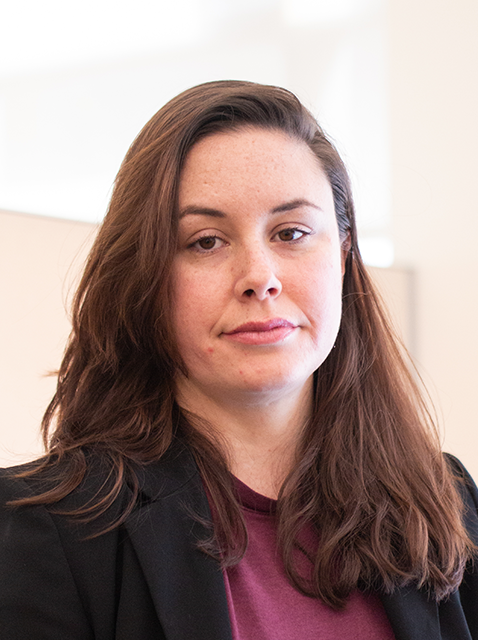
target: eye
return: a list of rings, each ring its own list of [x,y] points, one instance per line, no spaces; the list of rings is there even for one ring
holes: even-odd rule
[[[191,244],[190,247],[200,252],[209,252],[215,249],[217,249],[224,244],[223,240],[217,236],[203,236]]]
[[[297,241],[301,240],[304,236],[309,235],[309,232],[302,229],[295,227],[290,228],[285,228],[280,230],[274,237],[275,238],[282,242],[290,242]]]

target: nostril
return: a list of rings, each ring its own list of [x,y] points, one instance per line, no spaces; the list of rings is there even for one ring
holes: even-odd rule
[[[246,296],[250,297],[252,296],[254,292],[253,289],[249,289],[244,292]]]

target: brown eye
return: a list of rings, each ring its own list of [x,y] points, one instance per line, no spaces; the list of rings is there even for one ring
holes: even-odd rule
[[[297,228],[285,228],[278,232],[277,236],[280,240],[284,242],[288,242],[300,239],[303,236],[307,233]]]
[[[190,248],[200,253],[207,253],[219,249],[226,244],[224,240],[217,236],[211,235],[213,236],[204,236],[193,242],[190,246]]]
[[[213,236],[208,236],[210,237],[204,237],[198,240],[197,243],[200,247],[201,249],[208,250],[212,249],[215,247],[217,238]]]
[[[279,236],[280,240],[285,241],[289,241],[294,239],[295,230],[291,229],[284,229],[279,232],[278,236]]]

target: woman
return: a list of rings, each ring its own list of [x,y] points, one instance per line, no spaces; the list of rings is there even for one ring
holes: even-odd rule
[[[108,213],[90,255],[73,307],[73,331],[60,369],[57,392],[42,422],[48,454],[36,463],[4,471],[1,483],[0,631],[5,638],[96,639],[354,638],[463,640],[478,637],[477,576],[472,563],[478,539],[477,492],[460,463],[441,454],[422,399],[391,334],[358,252],[353,206],[346,170],[336,151],[311,116],[292,94],[282,89],[242,82],[215,82],[187,90],[160,110],[139,134],[120,169]]]

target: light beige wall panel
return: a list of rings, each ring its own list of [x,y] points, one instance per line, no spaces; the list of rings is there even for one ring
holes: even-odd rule
[[[478,201],[476,194],[478,167],[478,3],[474,0],[441,1],[431,0],[390,0],[390,29],[392,154],[394,237],[398,264],[409,266],[416,270],[417,360],[436,403],[445,437],[444,447],[460,457],[478,479],[478,420],[476,415],[478,344],[478,254],[475,247],[478,234]]]
[[[0,466],[20,462],[31,458],[42,450],[38,436],[41,417],[55,389],[55,378],[46,376],[47,372],[58,368],[69,331],[69,324],[65,306],[69,291],[76,280],[95,232],[94,225],[0,211],[0,360]]]
[[[369,267],[368,270],[374,282],[385,305],[390,320],[395,333],[412,356],[416,349],[415,319],[414,314],[415,280],[415,274],[410,269]]]

